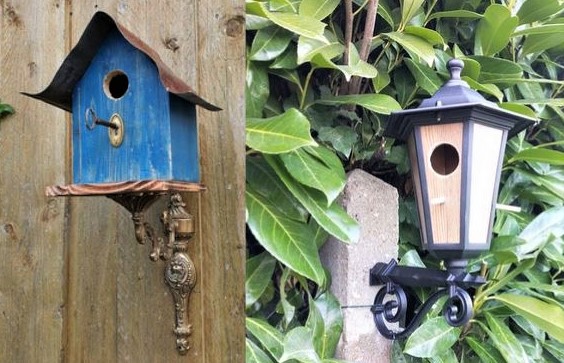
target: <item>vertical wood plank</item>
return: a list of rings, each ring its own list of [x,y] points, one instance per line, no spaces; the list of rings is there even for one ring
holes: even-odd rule
[[[244,3],[237,0],[206,1],[200,0],[198,4],[198,90],[201,96],[222,107],[223,111],[213,113],[199,109],[201,151],[202,157],[202,179],[208,189],[202,196],[201,212],[202,264],[202,277],[201,281],[204,333],[204,362],[244,362],[244,254],[245,250],[244,229],[244,150],[245,146],[244,123],[244,79],[245,75],[244,50]]]
[[[49,199],[44,196],[45,185],[63,181],[65,173],[65,114],[61,111],[20,95],[21,91],[37,91],[47,84],[65,55],[65,1],[0,0],[0,99],[15,106],[16,114],[0,121],[0,256],[4,256],[0,268],[0,362],[60,362],[63,354],[64,276],[64,229],[67,204],[64,199]]]
[[[449,123],[451,124],[422,126],[421,130],[422,148],[425,156],[427,185],[430,204],[430,220],[432,224],[433,238],[435,244],[440,244],[457,243],[460,239],[460,221],[457,217],[449,220],[448,216],[456,216],[460,215],[460,203],[461,173],[462,167],[460,157],[462,148],[463,134],[463,123]],[[435,170],[431,162],[432,154],[436,147],[445,143],[445,140],[449,140],[449,145],[455,148],[458,155],[458,163],[455,169],[449,174],[445,175],[441,175],[439,170]],[[440,130],[437,126],[441,126]]]

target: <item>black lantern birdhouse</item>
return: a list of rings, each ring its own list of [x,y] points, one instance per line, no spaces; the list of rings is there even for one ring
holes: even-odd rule
[[[198,136],[196,105],[215,112],[220,109],[201,98],[166,66],[154,50],[106,13],[98,12],[92,18],[80,40],[65,59],[49,86],[40,93],[27,95],[72,113],[72,164],[72,183],[47,187],[47,196],[106,196],[118,202],[131,212],[137,240],[141,243],[151,242],[151,260],[167,260],[165,279],[171,289],[176,313],[177,350],[186,354],[191,327],[187,322],[187,301],[196,280],[195,267],[186,252],[187,243],[195,232],[193,219],[185,210],[181,195],[176,192],[196,192],[205,189],[200,183]],[[144,218],[144,211],[161,196],[172,193],[170,205],[161,218],[167,235],[161,238]]]
[[[447,293],[450,297],[446,305],[445,316],[451,325],[461,325],[467,322],[472,312],[472,301],[464,289],[484,283],[483,278],[467,274],[465,270],[467,259],[489,250],[499,182],[506,141],[532,123],[532,119],[502,109],[471,89],[460,77],[464,65],[461,60],[453,59],[447,62],[451,78],[431,98],[424,100],[418,108],[392,113],[385,134],[407,143],[418,209],[422,247],[438,258],[445,261],[446,271],[397,266],[394,260],[389,265],[378,263],[371,271],[371,285],[388,284],[377,296],[373,310],[378,328],[382,334],[390,338],[398,338],[408,335],[414,326],[409,327],[401,333],[394,333],[385,326],[384,320],[398,322],[400,311],[391,312],[391,305],[386,309],[382,303],[386,294],[395,294],[399,303],[394,307],[401,311],[407,299],[400,286],[449,286],[427,301],[424,305]]]

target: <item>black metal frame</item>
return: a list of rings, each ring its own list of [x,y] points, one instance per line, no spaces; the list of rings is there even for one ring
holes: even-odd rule
[[[381,335],[388,339],[403,339],[410,335],[419,325],[424,317],[435,303],[443,296],[449,296],[443,307],[443,315],[449,325],[454,326],[460,326],[466,324],[471,318],[473,314],[473,306],[471,296],[465,289],[477,287],[485,283],[485,279],[480,276],[475,276],[465,272],[441,270],[404,266],[399,266],[395,260],[391,260],[388,264],[378,262],[370,271],[370,286],[385,285],[377,292],[371,311],[373,313],[376,326]],[[418,299],[407,292],[405,287],[438,287],[439,289],[435,292],[424,302],[418,306],[413,306]],[[403,330],[397,331],[391,330],[386,323],[398,323]],[[386,299],[387,295],[392,295],[392,299]]]

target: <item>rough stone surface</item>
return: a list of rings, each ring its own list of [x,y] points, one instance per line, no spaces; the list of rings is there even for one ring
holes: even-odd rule
[[[333,238],[329,239],[320,252],[324,264],[330,271],[332,278],[331,290],[343,305],[344,324],[343,333],[336,352],[337,358],[360,363],[377,363],[390,362],[391,342],[382,337],[377,331],[369,308],[349,308],[345,306],[364,305],[371,305],[377,292],[380,287],[369,286],[369,270],[376,262],[388,262],[393,258],[397,258],[397,246],[399,233],[398,220],[398,194],[395,188],[375,177],[361,170],[354,170],[349,174],[341,203],[348,213],[359,222],[361,229],[360,239],[356,244],[348,245]]]

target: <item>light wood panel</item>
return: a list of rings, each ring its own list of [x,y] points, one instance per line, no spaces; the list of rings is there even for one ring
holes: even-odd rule
[[[460,199],[461,179],[462,161],[461,157],[463,134],[463,123],[452,123],[448,124],[424,126],[421,127],[421,138],[422,148],[425,160],[426,170],[426,178],[430,209],[430,221],[432,224],[433,242],[436,244],[447,243],[458,243],[460,240]],[[431,156],[436,147],[442,144],[448,144],[455,148],[458,155],[458,165],[454,171],[447,175],[442,175],[434,170],[431,164]]]
[[[65,306],[63,285],[64,269],[64,230],[67,200],[47,198],[44,194],[44,188],[48,183],[64,181],[66,132],[65,117],[63,112],[23,96],[18,92],[40,90],[50,79],[65,55],[65,6],[64,1],[0,0],[0,100],[13,105],[17,113],[0,121],[0,255],[2,259],[0,266],[0,362],[61,362],[63,353],[63,318]]]

